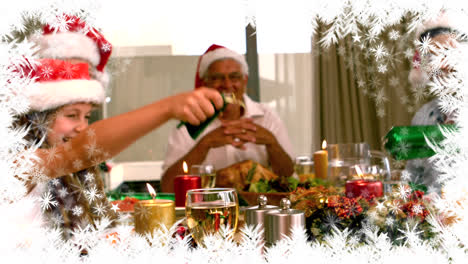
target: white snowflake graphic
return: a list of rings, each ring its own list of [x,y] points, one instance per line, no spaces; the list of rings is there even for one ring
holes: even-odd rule
[[[366,82],[362,80],[359,80],[358,83],[358,87],[362,88],[365,87]]]
[[[386,73],[388,69],[387,70],[387,65],[383,64],[380,64],[378,67],[378,72],[382,73]]]
[[[112,204],[111,206],[111,210],[113,210],[115,212],[119,211],[120,209],[117,204]]]
[[[136,216],[143,219],[149,219],[150,215],[151,217],[151,212],[149,208],[147,207],[140,207],[138,211],[136,209],[135,212],[135,216]]]
[[[96,137],[96,133],[94,129],[92,128],[88,128],[86,131],[87,136],[91,139],[95,138]]]
[[[52,68],[53,67],[48,66],[44,66],[43,68],[42,66],[40,73],[39,73],[42,78],[46,80],[50,79],[52,76],[54,72]]]
[[[377,61],[389,55],[387,48],[382,44],[379,44],[376,48],[372,48],[371,50],[373,53]]]
[[[50,181],[50,182],[53,186],[57,187],[60,183],[59,179],[55,178]]]
[[[100,151],[95,141],[92,141],[88,143],[90,144],[86,144],[84,147],[87,153],[89,159],[97,155]]]
[[[383,108],[378,108],[377,111],[377,116],[381,118],[385,116],[386,114],[385,109]]]
[[[376,208],[379,212],[380,211],[384,209],[385,209],[385,207],[384,202],[377,202],[377,204]]]
[[[418,243],[420,240],[419,236],[417,236],[423,232],[424,231],[417,231],[417,224],[415,224],[411,229],[408,224],[407,222],[405,230],[397,229],[404,235],[401,237],[397,238],[397,240],[405,240],[405,244],[409,243],[409,244],[413,245]]]
[[[80,206],[77,205],[75,206],[70,210],[72,210],[72,214],[78,217],[80,217],[83,213],[83,208]]]
[[[63,198],[68,197],[66,196],[70,193],[68,192],[66,187],[62,187],[64,188],[60,188],[58,191],[58,196],[63,199]]]
[[[388,226],[393,226],[395,221],[393,218],[389,217],[387,217],[385,221],[385,224]]]
[[[97,198],[98,199],[102,198],[102,196],[98,191],[96,187],[97,186],[93,186],[93,187],[87,189],[85,192],[86,197],[90,203],[94,202]]]
[[[374,97],[375,97],[375,101],[377,105],[382,104],[387,101],[389,100],[386,95],[384,90],[382,89],[381,89],[377,91]]]
[[[109,43],[105,43],[101,46],[101,50],[105,53],[109,52],[110,50],[111,52],[112,47]]]
[[[401,199],[406,200],[410,197],[411,193],[411,188],[407,185],[400,184],[398,187],[398,192]]]
[[[101,203],[96,204],[93,208],[94,212],[99,216],[104,216],[107,210],[107,206]]]
[[[370,195],[369,191],[367,189],[363,189],[363,191],[362,189],[360,195],[365,198],[368,198]]]
[[[407,170],[403,170],[401,173],[401,179],[404,181],[410,181],[412,176],[411,172],[410,172]]]
[[[94,182],[95,176],[93,173],[89,172],[88,172],[84,175],[85,179],[85,182],[90,183]]]
[[[389,82],[390,86],[395,87],[399,86],[399,81],[398,77],[392,76],[389,80]]]
[[[390,203],[389,208],[390,212],[394,215],[397,215],[400,211],[401,213],[400,204],[397,200],[396,200],[395,200]]]
[[[409,129],[406,127],[404,127],[400,130],[400,134],[404,136],[407,136],[409,133]]]
[[[401,103],[404,105],[408,104],[409,100],[408,96],[404,95],[406,96],[401,96],[400,99]]]
[[[72,165],[74,169],[78,169],[83,168],[83,162],[80,160],[74,160]]]
[[[410,59],[414,56],[414,50],[410,48],[407,48],[404,52],[404,54],[405,58]]]
[[[41,203],[41,209],[44,211],[48,210],[58,205],[57,201],[55,201],[53,195],[48,191],[42,195],[40,199]]]
[[[48,163],[54,162],[54,161],[60,157],[60,153],[59,155],[58,151],[56,147],[53,147],[48,150],[46,159]]]
[[[417,45],[421,54],[423,54],[423,55],[429,52],[431,48],[432,44],[432,40],[429,36],[425,36],[421,41],[417,41]]]
[[[73,79],[77,77],[77,72],[76,74],[77,68],[77,66],[73,64],[69,63],[68,63],[64,65],[61,72],[60,72],[63,77],[63,78],[68,79]]]
[[[402,155],[407,155],[410,149],[410,147],[406,142],[402,141],[401,140],[397,146],[398,151],[401,152]]]
[[[352,36],[353,41],[357,43],[360,43],[361,39],[359,35],[357,34],[356,34]]]
[[[74,21],[70,19],[68,19],[64,14],[57,16],[55,21],[50,25],[58,31],[64,32],[69,30],[70,24],[71,23]]]
[[[51,217],[51,219],[52,223],[56,226],[61,226],[64,222],[64,221],[61,215],[57,214],[53,214]]]
[[[415,214],[420,214],[422,213],[424,208],[423,207],[421,204],[417,204],[413,206],[412,211]]]
[[[324,220],[323,226],[329,229],[333,229],[332,228],[337,226],[338,222],[339,224],[341,220],[335,215],[328,212],[327,212],[325,217]]]
[[[395,30],[391,30],[389,33],[389,38],[392,40],[398,40],[400,38],[400,34],[399,32]]]

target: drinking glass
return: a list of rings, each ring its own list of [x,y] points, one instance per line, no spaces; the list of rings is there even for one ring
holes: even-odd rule
[[[196,243],[203,246],[203,240],[206,234],[213,234],[219,231],[222,226],[232,231],[230,235],[233,235],[237,227],[239,210],[237,194],[234,188],[213,188],[211,189],[195,189],[187,191],[186,208],[186,212],[187,224],[193,238]]]
[[[329,144],[327,148],[329,163],[328,180],[338,186],[344,186],[347,180],[351,177],[352,173],[350,169],[354,166],[358,164],[369,164],[370,154],[370,146],[366,143],[342,143],[338,144]]]
[[[311,156],[300,156],[295,158],[294,170],[300,181],[303,182],[307,180],[308,179],[314,179],[315,177],[314,163]]]
[[[213,165],[192,165],[191,168],[190,173],[193,175],[199,175],[201,178],[201,188],[215,188],[216,176],[215,170]]]

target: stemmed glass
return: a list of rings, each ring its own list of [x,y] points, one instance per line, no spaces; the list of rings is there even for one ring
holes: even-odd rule
[[[214,188],[210,189],[195,189],[187,191],[186,208],[186,212],[187,224],[193,238],[198,245],[204,245],[203,242],[205,235],[217,233],[223,227],[227,229],[232,230],[230,235],[233,235],[237,227],[239,211],[238,200],[236,191],[232,188]]]
[[[213,165],[192,165],[191,168],[190,173],[193,175],[199,175],[201,178],[201,187],[204,188],[215,188],[216,176],[215,170]]]

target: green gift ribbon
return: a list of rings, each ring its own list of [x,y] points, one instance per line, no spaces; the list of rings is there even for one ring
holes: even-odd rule
[[[442,130],[452,131],[456,130],[456,126],[452,124],[443,124],[441,125],[413,126],[398,126],[392,127],[385,137],[384,142],[385,149],[397,160],[406,160],[420,158],[426,158],[434,155],[436,153],[427,145],[426,138],[437,144],[446,138],[442,135]]]

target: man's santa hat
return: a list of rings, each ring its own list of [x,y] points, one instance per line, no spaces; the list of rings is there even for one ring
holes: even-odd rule
[[[214,44],[208,48],[202,56],[200,56],[197,67],[197,71],[195,81],[195,88],[199,88],[199,87],[203,86],[203,78],[206,72],[212,63],[219,60],[226,59],[232,59],[239,63],[243,74],[248,75],[248,66],[244,56],[238,53],[223,46],[218,45]]]
[[[417,29],[416,33],[417,39],[421,42],[428,37],[432,38],[440,34],[452,34],[457,35],[461,32],[456,29],[461,28],[465,22],[458,20],[456,14],[449,17],[448,12],[444,11],[435,18],[427,20],[421,27]],[[420,53],[416,49],[412,60],[413,66],[409,74],[408,78],[410,82],[413,86],[424,85],[430,78],[427,72],[421,68],[422,58]],[[464,22],[461,25],[460,22]]]
[[[71,103],[82,102],[86,102],[99,104],[104,102],[105,98],[105,89],[108,83],[108,75],[104,70],[112,51],[112,45],[106,40],[102,34],[95,29],[90,27],[84,22],[77,17],[65,15],[57,19],[63,19],[58,28],[47,24],[43,29],[43,35],[36,39],[40,47],[39,56],[48,59],[39,61],[39,66],[32,69],[33,74],[37,77],[40,84],[39,89],[30,95],[30,106],[32,110],[41,111],[54,108]],[[64,62],[71,59],[83,60],[87,62],[94,68],[91,72],[97,76],[92,76],[97,80],[92,80],[88,74],[84,74],[84,68],[83,63],[76,64]]]

